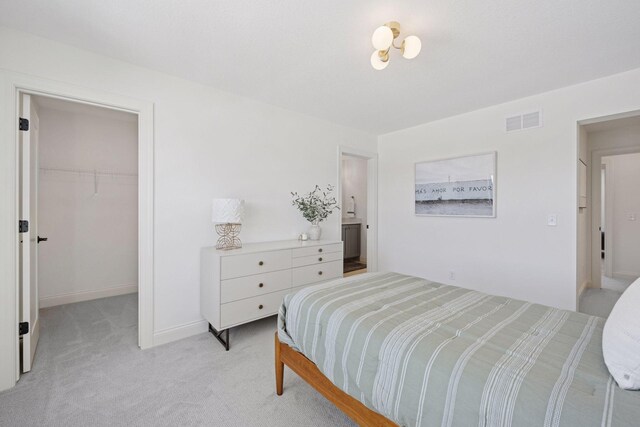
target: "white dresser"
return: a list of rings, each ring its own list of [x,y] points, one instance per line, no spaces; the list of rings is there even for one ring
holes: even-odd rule
[[[217,250],[213,247],[203,248],[201,252],[201,314],[209,323],[209,330],[229,350],[229,328],[253,321],[265,317],[277,314],[284,296],[306,286],[341,277],[343,273],[343,243],[339,241],[294,241],[284,241],[244,244],[242,248],[228,251]]]

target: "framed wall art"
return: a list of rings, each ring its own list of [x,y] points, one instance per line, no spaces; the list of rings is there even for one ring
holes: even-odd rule
[[[496,152],[416,163],[415,168],[415,215],[428,216],[488,217],[496,217]]]

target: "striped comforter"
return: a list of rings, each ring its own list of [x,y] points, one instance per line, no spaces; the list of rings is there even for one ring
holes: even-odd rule
[[[376,273],[357,276],[307,288],[286,297],[279,313],[279,339],[309,358],[337,386],[372,409],[403,426],[640,426],[640,393],[620,389],[609,374],[602,358],[601,338],[604,319],[440,284],[409,276],[392,273]]]

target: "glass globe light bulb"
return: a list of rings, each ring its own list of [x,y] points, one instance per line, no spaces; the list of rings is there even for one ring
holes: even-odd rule
[[[372,41],[373,47],[377,50],[386,50],[390,47],[393,42],[394,37],[391,28],[384,26],[379,26],[374,32],[372,37]]]
[[[381,70],[385,69],[388,65],[389,61],[383,62],[385,61],[382,61],[379,55],[378,51],[374,51],[370,58],[372,67],[377,70]]]
[[[402,54],[404,58],[408,59],[412,59],[416,57],[420,53],[421,49],[421,43],[420,39],[416,36],[409,36],[403,41],[402,46]]]

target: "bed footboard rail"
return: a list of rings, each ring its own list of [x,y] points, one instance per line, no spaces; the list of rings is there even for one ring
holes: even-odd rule
[[[378,413],[370,409],[334,385],[317,367],[313,362],[300,353],[280,341],[276,331],[275,338],[275,365],[276,395],[282,395],[283,391],[284,369],[285,365],[313,387],[321,394],[360,426],[383,427],[399,427],[395,423]]]

